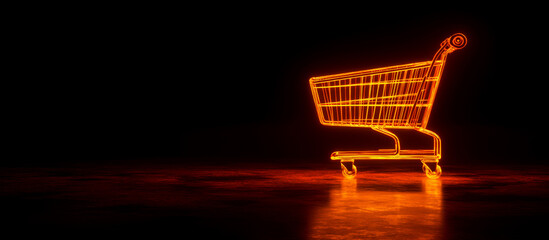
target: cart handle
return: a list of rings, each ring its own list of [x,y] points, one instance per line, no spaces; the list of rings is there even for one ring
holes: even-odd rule
[[[455,33],[441,43],[441,49],[438,50],[445,50],[446,53],[450,53],[454,51],[454,50],[461,49],[466,46],[467,42],[467,39],[464,34],[460,33]]]
[[[427,72],[424,76],[418,92],[415,99],[413,106],[408,116],[407,124],[409,123],[412,117],[418,101],[421,94],[425,91],[424,86],[427,78],[432,75],[433,67],[436,61],[440,59],[440,58],[445,59],[447,54],[459,49],[463,48],[467,43],[467,39],[464,34],[460,33],[456,33],[445,39],[440,45],[441,46],[434,56]]]

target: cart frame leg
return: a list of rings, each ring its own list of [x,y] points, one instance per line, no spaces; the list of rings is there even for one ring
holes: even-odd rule
[[[433,137],[434,145],[433,147],[434,151],[434,160],[433,158],[421,159],[422,165],[422,169],[428,178],[433,179],[437,179],[441,176],[442,172],[441,168],[439,164],[439,160],[441,159],[441,139],[435,132],[428,130],[424,128],[415,129],[420,132],[429,136]],[[434,171],[426,164],[428,162],[432,162],[436,163]]]
[[[400,153],[400,141],[397,135],[391,132],[384,128],[378,127],[372,127],[372,129],[378,132],[390,137],[394,140],[395,146],[395,150],[394,155],[399,155]]]
[[[429,162],[435,162],[438,164],[440,158],[441,160],[441,138],[434,132],[424,128],[416,128],[418,129],[414,129],[417,131],[427,135],[433,137],[434,142],[434,146],[433,148],[435,157],[436,155],[436,160],[426,161]]]

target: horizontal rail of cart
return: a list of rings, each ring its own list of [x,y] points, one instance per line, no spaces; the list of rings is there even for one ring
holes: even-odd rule
[[[442,172],[441,168],[438,164],[441,157],[441,138],[434,132],[426,129],[427,125],[447,56],[450,53],[465,46],[468,40],[462,33],[457,33],[444,40],[431,61],[427,61],[359,71],[310,78],[310,85],[318,116],[321,124],[331,126],[360,127],[370,128],[392,138],[395,144],[394,149],[385,149],[362,151],[337,151],[332,153],[331,160],[340,160],[343,176],[354,178],[358,172],[353,160],[384,159],[419,159],[423,164],[423,170],[429,178],[439,178]],[[417,149],[411,150],[401,149],[399,137],[387,129],[412,129],[432,137],[434,140],[433,149]],[[434,172],[426,163],[437,163]],[[344,163],[351,163],[349,168]]]

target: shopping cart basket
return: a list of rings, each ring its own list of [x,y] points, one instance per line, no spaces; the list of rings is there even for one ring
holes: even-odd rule
[[[423,164],[422,168],[428,178],[437,178],[443,173],[438,163],[441,157],[441,138],[434,132],[426,129],[427,124],[447,55],[455,50],[463,48],[467,42],[465,35],[457,33],[444,40],[431,61],[427,61],[339,74],[316,77],[310,79],[311,90],[320,122],[324,125],[335,126],[360,127],[368,127],[393,139],[395,144],[394,149],[383,149],[367,151],[337,151],[332,153],[331,160],[340,160],[343,175],[351,178],[357,175],[357,169],[353,160],[366,159],[419,159]],[[406,150],[400,148],[400,140],[395,134],[387,130],[392,128],[397,129],[412,129],[432,137],[434,141],[433,149],[414,149]],[[426,163],[436,163],[435,172]]]

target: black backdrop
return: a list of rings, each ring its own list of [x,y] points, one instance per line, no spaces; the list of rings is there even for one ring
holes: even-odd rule
[[[493,163],[506,162],[543,163],[545,104],[545,56],[547,43],[543,18],[535,6],[505,7],[495,9],[453,10],[443,7],[436,11],[431,7],[394,9],[390,6],[237,6],[191,6],[174,7],[114,6],[66,11],[61,14],[46,14],[42,20],[24,23],[21,52],[21,68],[10,91],[13,96],[7,104],[14,114],[16,135],[10,141],[19,154],[4,163],[51,163],[138,160],[152,161],[169,158],[182,162],[277,161],[329,161],[328,155],[335,149],[375,149],[391,143],[371,130],[327,127],[318,122],[308,83],[309,77],[421,61],[430,60],[443,39],[458,31],[468,36],[468,46],[449,55],[428,127],[438,133],[443,139],[443,160],[452,163]]]

